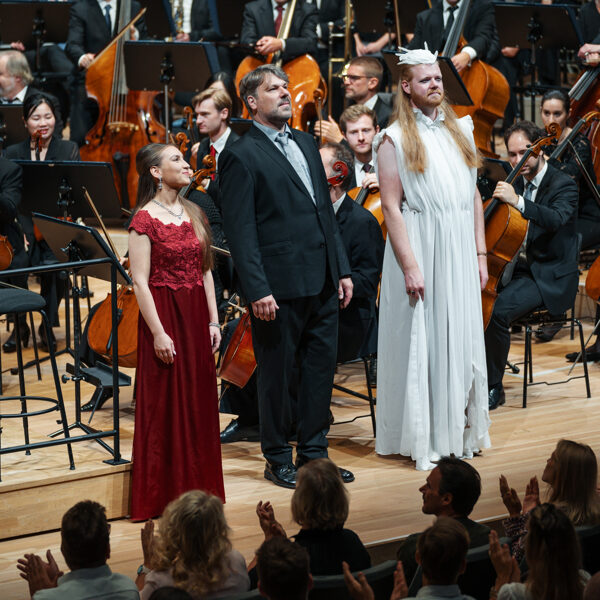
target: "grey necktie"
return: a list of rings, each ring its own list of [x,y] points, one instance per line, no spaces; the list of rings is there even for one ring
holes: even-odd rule
[[[316,204],[315,194],[310,174],[306,160],[300,149],[294,141],[290,139],[290,134],[286,131],[277,133],[276,141],[282,150],[284,154],[302,181],[313,201]]]
[[[516,255],[506,267],[502,275],[501,281],[503,286],[506,286],[511,280],[515,270],[519,257],[523,260],[526,260],[526,236],[522,245]],[[537,186],[532,182],[528,182],[525,187],[523,194],[523,199],[526,201],[531,201],[533,192]]]

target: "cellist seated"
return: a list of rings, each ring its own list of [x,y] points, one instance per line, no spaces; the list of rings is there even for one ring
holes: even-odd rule
[[[577,184],[567,175],[547,163],[542,154],[529,157],[513,186],[504,181],[498,183],[492,196],[516,208],[529,223],[526,239],[513,260],[506,266],[502,275],[501,286],[485,336],[489,394],[489,410],[505,403],[502,381],[510,346],[510,327],[513,322],[540,307],[544,307],[553,315],[560,315],[571,307],[578,289],[577,238],[575,223],[577,213],[578,195]],[[510,127],[504,137],[510,163],[514,168],[524,155],[529,145],[535,142],[543,133],[530,121],[521,121]]]
[[[288,0],[255,0],[246,4],[244,8],[241,34],[240,39],[241,44],[253,45],[258,53],[264,56],[277,52],[281,52],[281,57],[284,62],[305,54],[317,55],[317,36],[316,29],[318,22],[318,12],[315,4],[311,4],[301,0],[297,1],[288,36],[285,40],[277,37],[289,5]]]

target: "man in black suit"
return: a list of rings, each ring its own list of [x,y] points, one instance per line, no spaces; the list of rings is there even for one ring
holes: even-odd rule
[[[452,61],[458,72],[464,70],[476,57],[492,65],[500,58],[500,45],[495,20],[494,8],[491,0],[472,0],[467,16],[463,33],[468,45],[452,57]],[[433,0],[432,7],[418,14],[413,38],[409,44],[410,49],[424,48],[426,43],[431,52],[442,51],[447,39],[451,27],[462,0]]]
[[[305,133],[290,129],[287,123],[292,111],[287,75],[277,67],[265,65],[247,74],[240,83],[240,94],[253,118],[253,124],[248,133],[222,153],[219,166],[224,228],[243,291],[251,307],[253,343],[258,367],[257,373],[262,452],[267,459],[264,477],[283,487],[295,487],[297,468],[309,460],[327,456],[328,415],[336,360],[338,305],[347,306],[352,296],[350,269],[329,197],[327,182],[313,138]],[[291,425],[291,401],[289,391],[294,364],[299,368],[299,388],[297,402],[297,457],[294,465],[289,440]],[[345,481],[354,480],[351,472],[340,470]]]
[[[0,100],[3,104],[22,103],[29,96],[40,91],[36,88],[32,87],[33,77],[26,58],[24,54],[16,50],[7,50],[0,53]]]
[[[498,183],[492,196],[517,208],[529,222],[526,240],[516,257],[506,268],[502,278],[503,287],[498,295],[490,322],[485,333],[490,411],[505,402],[502,380],[510,347],[510,326],[517,319],[543,305],[552,315],[559,315],[572,305],[578,288],[577,245],[575,221],[577,213],[578,195],[577,184],[567,175],[548,164],[541,153],[539,157],[530,157],[514,186],[504,182]],[[504,135],[510,163],[514,167],[523,156],[528,146],[541,136],[540,130],[531,122],[521,121],[509,128]]]
[[[276,52],[281,52],[281,58],[285,62],[304,54],[316,55],[317,45],[317,37],[316,30],[318,14],[315,5],[299,0],[296,5],[289,34],[286,40],[277,39],[278,30],[285,16],[289,6],[288,0],[255,0],[245,5],[240,40],[241,44],[253,44],[257,52],[264,56]]]
[[[351,276],[354,287],[352,299],[347,308],[341,311],[339,317],[337,362],[344,362],[372,354],[377,351],[377,322],[376,303],[385,245],[380,225],[373,214],[355,202],[346,193],[351,187],[351,177],[338,184],[330,186],[330,195],[339,229],[351,268]],[[320,150],[327,177],[335,175],[333,164],[337,161],[342,161],[351,173],[354,167],[354,161],[349,150],[340,144],[326,144]]]
[[[69,29],[65,51],[79,70],[79,74],[74,79],[70,118],[71,138],[81,146],[84,142],[86,134],[94,124],[97,118],[97,106],[95,102],[87,98],[85,87],[85,73],[97,54],[109,43],[118,32],[118,26],[121,15],[121,0],[79,0],[72,5],[70,13]],[[143,18],[137,21],[135,32],[131,34],[135,38],[143,38],[147,36]],[[131,0],[131,18],[138,14],[142,7],[137,0]]]
[[[352,104],[359,104],[364,105],[375,112],[379,126],[382,128],[386,128],[393,111],[393,100],[391,95],[379,92],[383,79],[383,67],[379,59],[369,56],[363,56],[352,59],[343,78],[346,99]],[[324,141],[336,143],[340,143],[343,139],[343,135],[337,123],[331,117],[326,121],[316,121],[315,126],[315,134],[319,136],[322,131]]]

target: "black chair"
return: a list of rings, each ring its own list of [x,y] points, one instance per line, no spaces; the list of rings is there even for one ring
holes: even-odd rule
[[[0,402],[19,401],[21,409],[19,413],[0,412],[0,419],[22,419],[24,435],[24,444],[5,448],[1,447],[2,428],[0,425],[0,456],[7,453],[24,451],[27,456],[33,448],[47,446],[46,442],[38,442],[30,443],[28,421],[31,417],[55,411],[60,412],[60,420],[65,438],[70,438],[54,349],[50,346],[49,353],[56,394],[56,398],[27,395],[25,385],[21,340],[21,327],[18,315],[29,312],[38,312],[42,320],[42,325],[46,334],[46,339],[50,339],[51,331],[48,320],[44,311],[45,301],[42,296],[33,292],[18,288],[0,288],[0,315],[13,315],[17,343],[16,347],[17,353],[19,388],[19,395],[0,397]],[[27,400],[44,403],[50,407],[30,411],[27,407]],[[67,448],[70,468],[75,469],[71,444],[67,443]]]
[[[351,598],[346,586],[344,579],[343,574],[331,576],[313,576],[313,587],[309,594],[309,600],[350,600]],[[393,578],[397,563],[395,560],[390,560],[362,571],[370,584],[374,592],[376,600],[389,600],[393,587]]]
[[[591,526],[580,526],[575,528],[579,539],[582,553],[582,557],[583,569],[592,575],[600,571],[600,525],[595,525]]]

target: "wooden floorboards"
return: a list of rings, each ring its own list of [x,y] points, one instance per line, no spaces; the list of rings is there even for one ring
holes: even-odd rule
[[[474,513],[476,519],[495,519],[505,514],[497,490],[498,475],[503,472],[521,493],[531,475],[541,476],[545,463],[558,439],[565,437],[588,443],[596,450],[600,449],[599,411],[600,365],[590,364],[592,398],[586,399],[583,379],[556,386],[537,386],[530,389],[528,409],[521,409],[521,376],[506,376],[507,404],[491,414],[491,448],[472,460],[482,477],[483,493]],[[74,445],[76,472],[69,472],[65,447],[39,450],[28,456],[14,454],[2,457],[2,482],[0,486],[0,538],[17,520],[43,522],[46,530],[59,527],[61,513],[80,498],[90,497],[114,506],[123,505],[128,483],[128,467],[110,467],[101,462],[110,456],[94,442]],[[334,425],[329,436],[331,458],[356,474],[356,481],[348,486],[351,497],[349,525],[368,545],[379,544],[423,528],[432,520],[420,512],[421,498],[418,490],[427,475],[414,469],[414,463],[402,457],[379,458],[374,451],[374,442],[369,417],[359,417],[354,423]],[[262,478],[263,463],[258,444],[239,443],[224,446],[222,451],[227,501],[225,509],[235,547],[249,559],[262,540],[254,511],[257,500],[272,500],[278,517],[290,534],[296,532],[289,511],[290,491],[272,485]],[[52,550],[60,565],[65,566],[59,551],[60,537],[57,531],[0,541],[0,599],[28,598],[26,585],[17,575],[16,560],[26,552]],[[133,576],[141,560],[139,537],[140,525],[120,519],[113,521],[111,534],[112,552],[110,563],[114,570]],[[577,347],[566,332],[561,332],[554,342],[534,345],[534,373],[555,380],[565,375],[564,354]],[[337,422],[368,414],[368,403],[334,392],[332,409]],[[131,388],[123,388],[121,407],[122,450],[124,457],[130,458],[133,429],[133,410],[131,406]],[[341,368],[336,381],[359,391],[364,391],[364,373],[361,364]],[[22,435],[19,420],[6,420],[2,421],[2,446],[20,442]],[[31,433],[40,439],[56,428],[55,415],[30,420]],[[45,365],[43,382],[34,382],[34,370],[27,371],[27,381],[34,393],[51,395],[51,378]],[[111,426],[110,403],[94,417],[93,425],[101,428]],[[74,400],[73,382],[62,385],[69,415],[72,420]],[[522,360],[523,336],[517,333],[514,337],[510,360]],[[17,377],[4,372],[5,394],[17,393]],[[17,363],[14,356],[2,355],[3,371]],[[16,500],[7,506],[1,499],[8,492],[17,493]],[[104,284],[94,284],[97,300],[103,297]],[[115,475],[112,480],[96,485],[106,473]],[[91,387],[83,384],[84,401],[91,395]],[[1,342],[7,337],[4,325],[0,323]],[[221,424],[226,425],[230,417],[222,415]],[[64,487],[58,490],[50,485],[63,483]],[[63,371],[66,360],[63,356],[59,361]],[[56,330],[60,346],[62,333]],[[592,328],[588,320],[586,332]]]

